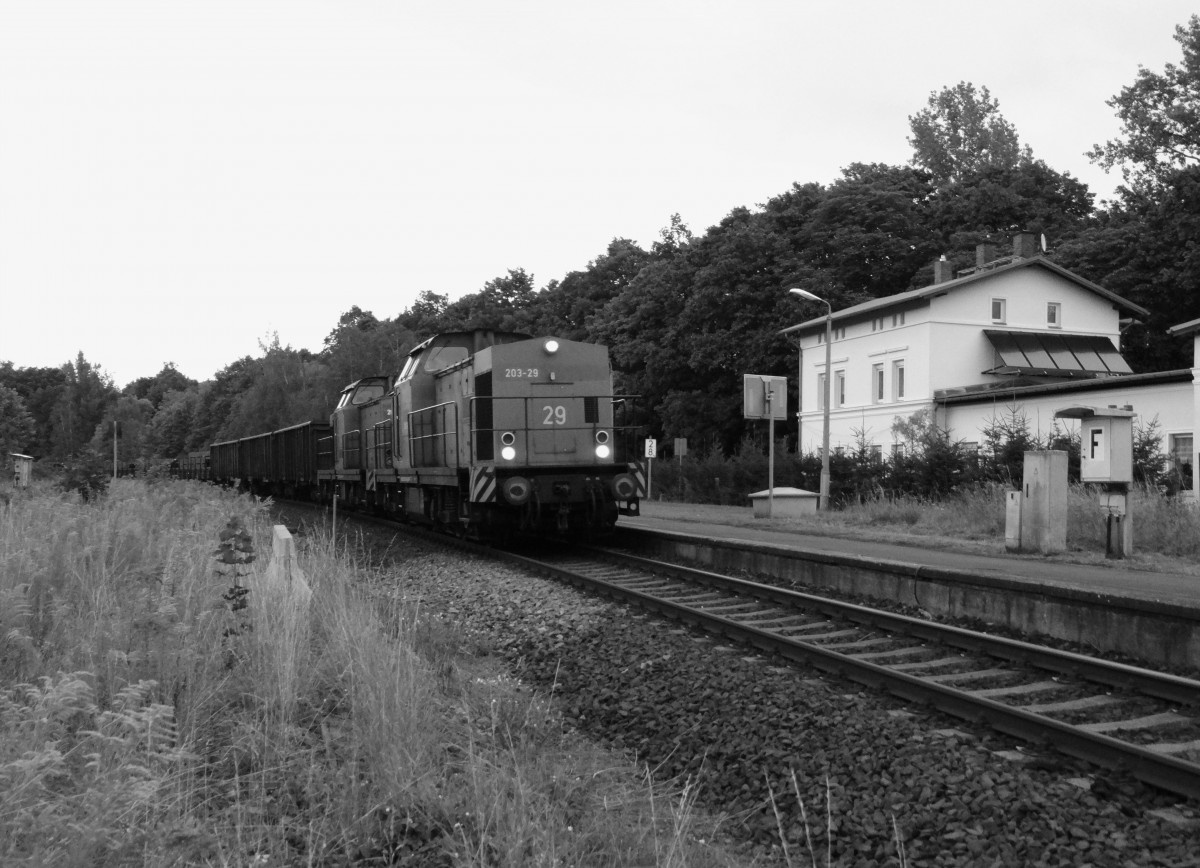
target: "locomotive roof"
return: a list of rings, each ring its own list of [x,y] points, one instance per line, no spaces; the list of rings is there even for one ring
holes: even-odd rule
[[[495,331],[484,329],[475,329],[441,333],[434,335],[417,345],[409,352],[410,356],[421,352],[435,342],[448,343],[453,340],[463,341],[470,339],[474,352],[494,345],[532,339],[532,335],[521,332]]]

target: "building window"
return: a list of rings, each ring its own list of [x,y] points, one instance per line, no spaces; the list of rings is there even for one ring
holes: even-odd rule
[[[905,312],[902,311],[897,314],[892,314],[892,326],[894,327],[905,324]]]
[[[827,374],[819,374],[817,380],[817,410],[822,411],[825,409],[825,390]]]
[[[993,298],[991,301],[991,318],[994,323],[1006,323],[1006,300],[1002,298]]]
[[[835,407],[844,407],[846,403],[846,376],[845,371],[835,371],[834,389],[835,393],[833,402]]]
[[[882,444],[871,444],[869,447],[869,452],[872,462],[877,463],[882,463],[883,459],[883,448]]]
[[[1047,325],[1052,328],[1062,328],[1061,315],[1061,303],[1053,302],[1047,303]]]
[[[872,397],[873,403],[880,403],[884,401],[885,397],[884,367],[883,364],[874,364],[872,370],[872,382],[873,393]]]
[[[1170,435],[1169,440],[1170,458],[1172,477],[1169,484],[1172,488],[1176,486],[1181,490],[1190,490],[1192,486],[1194,438],[1192,434],[1181,434],[1179,435]]]
[[[905,366],[903,361],[893,361],[892,378],[892,382],[893,400],[897,401],[905,399]]]

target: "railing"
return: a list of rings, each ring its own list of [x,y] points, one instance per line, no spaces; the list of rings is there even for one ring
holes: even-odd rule
[[[330,471],[334,469],[334,438],[332,435],[327,437],[318,438],[316,443],[317,457],[317,469],[320,471]]]
[[[373,439],[370,456],[372,466],[376,468],[391,467],[392,463],[391,445],[393,424],[390,419],[386,421],[377,423],[371,432]]]
[[[361,433],[358,429],[340,435],[344,469],[355,470],[362,468],[361,453]]]
[[[412,466],[417,467],[458,467],[458,429],[457,408],[453,401],[409,412],[409,444]]]

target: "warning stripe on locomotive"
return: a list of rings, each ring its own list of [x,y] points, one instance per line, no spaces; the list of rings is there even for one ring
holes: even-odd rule
[[[645,461],[640,460],[628,463],[629,470],[636,483],[636,498],[647,498],[647,467]]]
[[[470,476],[470,502],[492,502],[496,500],[496,476],[494,467],[489,465],[471,467]]]

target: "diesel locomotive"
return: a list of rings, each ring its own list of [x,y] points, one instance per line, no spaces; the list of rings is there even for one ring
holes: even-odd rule
[[[607,347],[551,337],[534,338],[520,333],[477,330],[439,334],[414,347],[398,377],[365,377],[345,387],[328,423],[311,422],[256,436],[213,444],[205,472],[212,481],[237,484],[259,492],[332,500],[414,520],[474,538],[493,539],[515,532],[602,532],[612,528],[620,514],[637,515],[646,484],[645,464],[637,455],[638,438],[632,397],[615,396]]]

